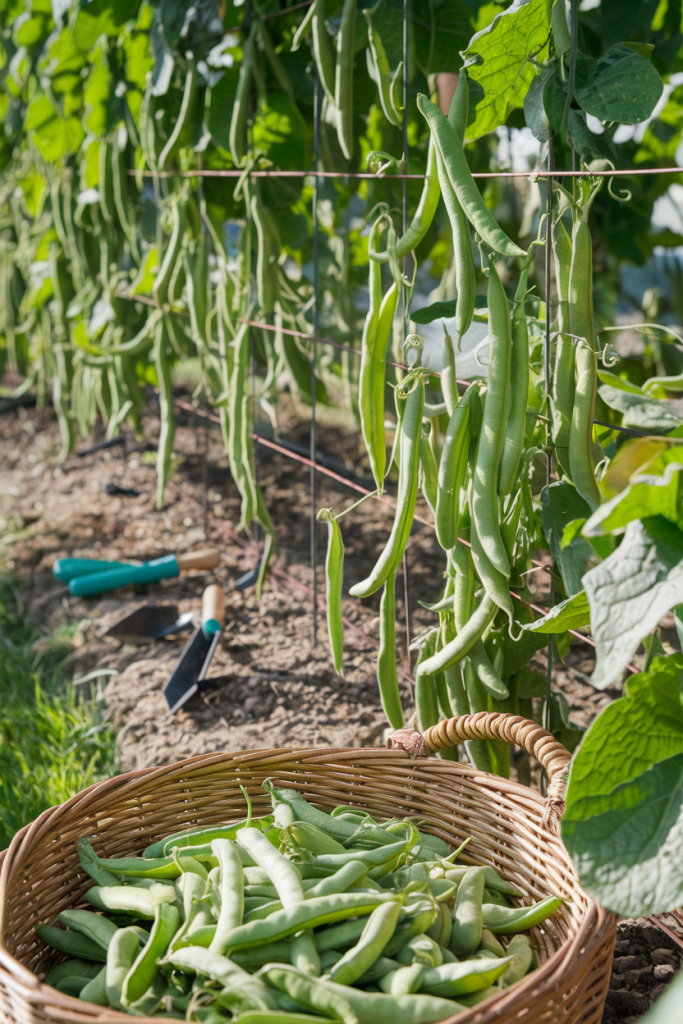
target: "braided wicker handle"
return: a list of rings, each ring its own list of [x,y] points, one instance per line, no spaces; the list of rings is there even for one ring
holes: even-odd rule
[[[388,738],[387,746],[405,749],[411,757],[420,757],[458,744],[466,740],[495,740],[518,745],[536,758],[546,771],[548,778],[548,803],[561,813],[566,780],[564,772],[571,759],[571,755],[555,737],[536,723],[519,716],[503,713],[480,712],[444,720],[426,731],[423,737],[410,730],[401,730]]]

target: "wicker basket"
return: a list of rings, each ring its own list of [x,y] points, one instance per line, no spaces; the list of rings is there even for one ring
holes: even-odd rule
[[[35,927],[52,921],[61,910],[78,904],[91,882],[81,871],[75,846],[78,836],[92,837],[97,851],[106,856],[134,855],[161,837],[189,826],[207,826],[243,817],[246,803],[238,785],[247,786],[257,814],[267,812],[270,802],[260,786],[266,778],[297,789],[322,808],[354,803],[382,820],[395,815],[417,815],[436,834],[455,846],[470,834],[473,838],[467,849],[472,861],[490,861],[522,890],[527,901],[541,899],[550,892],[567,897],[570,902],[533,934],[539,952],[540,968],[512,988],[451,1019],[459,1024],[508,1024],[522,1018],[526,1024],[599,1024],[607,989],[615,936],[615,921],[583,892],[557,831],[568,752],[538,725],[514,716],[483,713],[445,721],[425,734],[396,734],[394,741],[405,749],[277,749],[215,754],[192,758],[167,767],[136,771],[95,785],[60,806],[47,811],[18,833],[0,861],[0,1014],[18,1024],[131,1020],[126,1014],[79,1001],[41,983],[40,978],[60,958],[39,940]],[[480,737],[515,742],[539,759],[549,778],[548,799],[519,785],[459,763],[419,755],[460,742]]]

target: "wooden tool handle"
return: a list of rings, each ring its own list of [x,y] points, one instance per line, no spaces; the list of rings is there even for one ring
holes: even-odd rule
[[[190,569],[212,569],[217,567],[220,561],[220,554],[217,548],[208,548],[194,552],[190,552],[182,554],[178,554],[176,558],[180,571],[186,571]]]
[[[222,630],[225,620],[225,594],[222,587],[217,584],[212,584],[204,590],[202,600],[202,623],[206,623],[211,620],[218,622]]]

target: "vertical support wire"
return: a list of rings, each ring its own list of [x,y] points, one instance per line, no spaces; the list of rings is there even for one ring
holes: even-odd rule
[[[553,466],[551,390],[552,386],[551,349],[551,301],[552,279],[551,270],[553,257],[552,250],[552,231],[553,197],[552,179],[550,176],[547,183],[546,204],[545,258],[545,329],[544,352],[544,372],[547,406],[546,444],[547,466],[546,486],[550,486]],[[544,714],[544,727],[549,730],[552,673],[553,669],[553,640],[551,635],[548,640],[547,655],[547,672]],[[547,168],[549,172],[554,171],[554,157],[552,132],[548,140],[548,151]],[[554,581],[551,573],[551,585],[550,607],[554,606]]]
[[[319,278],[318,225],[318,180],[317,173],[314,177],[312,204],[312,248],[314,300],[312,314],[312,333],[310,363],[311,383],[310,472],[310,556],[312,575],[312,627],[313,645],[317,644],[317,607],[318,603],[317,580],[316,517],[316,360],[317,355],[315,338],[318,334]],[[319,76],[316,69],[314,92],[314,171],[319,171],[320,118],[321,112],[321,92]]]
[[[403,0],[403,146],[404,174],[409,174],[408,142],[408,0]],[[409,601],[409,586],[407,556],[407,552],[403,554],[404,608],[406,632],[406,653],[408,670],[411,671],[411,655],[410,651],[411,637]],[[404,176],[402,183],[402,230],[404,235],[407,229],[407,180]],[[408,319],[409,313],[406,292],[404,286],[403,291],[403,331],[404,339],[408,332]]]
[[[571,24],[570,28],[571,42],[570,60],[569,77],[569,89],[571,98],[574,94],[576,69],[576,60],[578,44],[578,0],[571,0],[570,5],[570,10]],[[572,171],[578,171],[578,163],[577,154],[573,144],[571,144],[572,156]]]

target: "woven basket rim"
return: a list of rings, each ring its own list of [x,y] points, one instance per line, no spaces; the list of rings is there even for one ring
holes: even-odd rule
[[[61,804],[48,809],[17,833],[8,848],[0,853],[0,987],[3,975],[11,977],[13,990],[20,989],[28,1003],[41,1005],[59,1019],[85,1023],[95,1020],[120,1024],[131,1017],[124,1012],[88,1004],[44,984],[37,975],[13,956],[6,947],[4,930],[7,893],[15,872],[40,839],[70,813],[84,811],[97,799],[105,794],[132,795],[142,786],[146,787],[157,778],[172,780],[229,761],[238,769],[257,761],[260,769],[272,759],[275,775],[279,773],[275,764],[283,759],[314,770],[317,763],[333,767],[357,760],[391,762],[406,767],[413,763],[416,769],[436,775],[457,775],[481,786],[520,798],[537,814],[548,808],[550,801],[539,793],[516,782],[480,771],[470,765],[433,758],[411,758],[405,749],[349,747],[263,747],[258,749],[216,752],[188,757],[166,765],[137,769],[93,784]],[[531,990],[555,988],[569,950],[572,955],[611,926],[613,917],[584,892],[586,907],[575,934],[566,939],[536,970],[507,991],[494,995],[469,1011],[451,1018],[464,1024],[492,1005],[504,1014],[506,1005]],[[554,840],[558,841],[557,819],[544,820],[542,826]],[[482,715],[462,717],[478,721],[471,728],[482,729]],[[490,718],[510,719],[514,716],[484,715],[487,733]],[[460,718],[461,730],[467,732],[468,725]],[[556,744],[552,752],[558,773]],[[150,1023],[160,1018],[141,1018]],[[437,748],[448,744],[440,741]],[[602,944],[594,941],[596,949]],[[537,735],[539,727],[533,723]],[[495,738],[500,738],[496,727]]]

